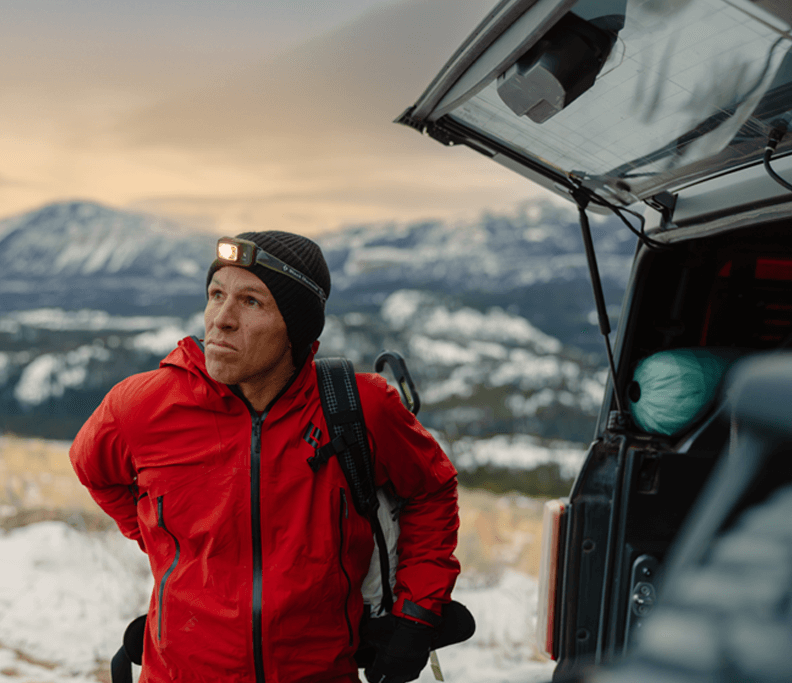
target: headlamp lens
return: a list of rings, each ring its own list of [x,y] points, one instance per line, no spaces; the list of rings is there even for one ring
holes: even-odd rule
[[[226,242],[220,242],[217,246],[217,257],[223,260],[235,262],[239,260],[239,250],[237,245]]]

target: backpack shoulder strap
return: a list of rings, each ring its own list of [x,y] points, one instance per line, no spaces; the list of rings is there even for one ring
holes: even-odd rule
[[[317,359],[316,366],[319,392],[325,419],[329,432],[330,442],[316,451],[314,456],[307,462],[316,473],[331,456],[335,454],[349,486],[355,510],[370,521],[377,544],[380,557],[380,567],[383,579],[383,604],[389,611],[392,607],[392,596],[390,590],[388,552],[383,531],[378,516],[379,503],[374,480],[373,463],[353,364],[346,358]]]
[[[350,487],[350,491],[357,513],[367,517],[378,505],[375,489],[371,456],[361,404],[352,363],[345,358],[317,359],[316,366],[319,391],[325,419],[329,432],[330,442],[316,451],[314,456],[307,461],[315,472],[335,454]]]

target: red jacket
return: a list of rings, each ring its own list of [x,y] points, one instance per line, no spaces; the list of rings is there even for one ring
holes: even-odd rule
[[[373,545],[371,525],[355,512],[345,479],[335,457],[314,474],[306,461],[328,439],[312,359],[261,417],[231,388],[208,377],[200,344],[188,337],[161,364],[160,369],[130,377],[113,388],[75,438],[70,454],[77,476],[127,537],[136,540],[148,554],[155,583],[148,614],[141,681],[227,681],[281,683],[359,681],[353,656],[358,644],[357,628],[363,609],[360,586],[369,566]],[[360,374],[358,381],[379,486],[389,480],[399,496],[409,500],[401,515],[395,613],[400,615],[405,599],[436,613],[449,598],[460,567],[453,555],[458,527],[455,469],[434,440],[401,404],[397,393],[378,375]]]

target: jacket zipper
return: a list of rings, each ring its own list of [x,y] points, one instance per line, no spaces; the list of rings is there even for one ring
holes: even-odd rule
[[[180,546],[176,537],[167,527],[164,520],[163,503],[163,496],[157,497],[157,510],[158,526],[164,530],[173,540],[175,545],[175,552],[173,561],[160,580],[159,593],[157,634],[158,642],[162,642],[163,628],[163,618],[164,598],[167,581],[175,569],[179,561],[180,555]]]
[[[344,564],[344,543],[345,539],[344,530],[345,525],[344,521],[348,516],[348,508],[345,488],[340,488],[340,497],[341,503],[339,513],[340,542],[339,547],[339,562],[347,583],[347,591],[344,604],[344,614],[347,625],[349,636],[349,644],[351,647],[354,643],[354,634],[351,621],[349,614],[348,604],[352,588],[351,580]]]
[[[297,377],[296,372],[260,416],[236,384],[230,387],[233,393],[242,400],[250,413],[252,425],[250,461],[251,473],[251,517],[253,574],[252,579],[252,618],[253,652],[256,683],[265,683],[265,678],[262,641],[263,637],[262,627],[263,569],[261,527],[261,439],[263,423],[273,405],[286,391]]]
[[[251,409],[252,426],[251,449],[251,511],[253,566],[252,589],[252,615],[254,664],[257,683],[264,683],[265,679],[263,658],[262,631],[263,562],[262,557],[260,480],[261,476],[261,442],[262,424],[267,412],[260,417]]]

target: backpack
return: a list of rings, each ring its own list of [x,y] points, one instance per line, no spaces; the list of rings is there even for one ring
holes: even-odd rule
[[[372,459],[353,364],[346,357],[315,360],[321,404],[331,439],[323,446],[315,449],[315,454],[306,461],[315,473],[335,454],[347,481],[356,511],[371,523],[375,544],[370,567],[362,586],[365,610],[361,630],[361,643],[354,657],[360,669],[369,666],[375,657],[377,641],[384,639],[393,626],[393,593],[398,558],[399,514],[405,502],[389,489],[375,487]],[[439,647],[469,639],[475,630],[475,622],[469,611],[459,603],[453,601],[444,607],[442,619],[413,603],[406,603],[405,614],[411,605],[416,611],[411,615],[441,627],[435,646]],[[146,615],[142,615],[129,624],[124,635],[123,645],[111,661],[112,683],[132,683],[131,663],[141,665]],[[386,363],[390,365],[406,406],[415,415],[420,407],[419,397],[402,357],[394,352],[382,352],[375,361],[375,371],[380,372]],[[437,662],[433,656],[433,668],[437,666],[436,677],[441,676]]]
[[[390,612],[393,606],[399,528],[398,517],[404,502],[388,489],[375,487],[373,465],[353,364],[346,358],[316,359],[316,371],[321,402],[331,441],[315,450],[315,455],[306,461],[315,473],[335,454],[347,482],[356,511],[370,522],[375,542],[375,548],[369,570],[362,587],[366,614],[373,618],[381,617]],[[395,374],[405,397],[418,397],[401,356],[387,352],[378,357],[375,369],[381,369],[386,360],[393,364]],[[414,399],[408,403],[416,413],[418,404]]]

